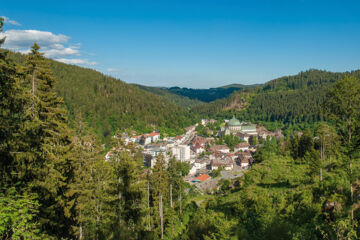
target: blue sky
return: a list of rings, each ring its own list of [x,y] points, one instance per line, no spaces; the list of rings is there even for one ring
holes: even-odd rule
[[[215,87],[233,83],[249,84],[260,83],[285,75],[290,75],[312,68],[334,71],[348,71],[360,68],[360,1],[318,1],[314,0],[256,1],[207,0],[203,1],[174,0],[162,1],[65,1],[18,1],[3,1],[0,8],[0,16],[6,16],[6,24],[3,35],[8,36],[5,47],[15,50],[25,52],[34,40],[38,41],[48,57],[62,61],[96,69],[106,74],[114,76],[126,82],[155,86],[174,86],[200,88]]]

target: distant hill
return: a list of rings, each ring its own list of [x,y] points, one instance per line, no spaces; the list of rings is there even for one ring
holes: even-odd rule
[[[56,79],[56,90],[60,96],[64,98],[65,104],[69,112],[70,119],[80,116],[105,140],[118,129],[134,129],[140,132],[147,132],[156,129],[168,134],[173,135],[182,133],[184,127],[194,123],[194,119],[193,114],[160,96],[151,93],[117,79],[105,75],[97,71],[55,61],[49,60],[51,68]],[[16,62],[22,64],[25,59],[24,55],[17,53],[10,53],[10,57]]]
[[[148,87],[139,85],[140,88],[158,95],[165,96],[173,102],[177,103],[181,106],[193,106],[200,103],[204,102],[208,103],[216,100],[225,98],[232,94],[232,93],[236,91],[252,89],[262,85],[258,85],[260,84],[252,85],[233,84],[229,85],[216,88],[202,89],[185,88],[175,87],[166,88],[164,87]],[[181,96],[181,98],[176,98],[176,96]],[[190,101],[188,100],[196,100],[194,101]]]
[[[235,84],[225,85],[227,86],[217,87],[220,88],[230,88],[245,89],[250,89],[263,86],[263,84],[255,84],[249,85],[237,84],[233,83]]]
[[[152,87],[135,84],[133,84],[141,89],[163,97],[167,100],[181,107],[188,109],[198,104],[202,103],[202,101],[195,99],[191,99],[188,97],[176,94],[163,87]]]

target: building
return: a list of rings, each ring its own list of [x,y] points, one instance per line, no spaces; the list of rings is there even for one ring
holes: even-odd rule
[[[241,132],[243,133],[247,133],[249,135],[257,135],[256,126],[257,125],[246,123],[242,125],[241,128]]]
[[[230,158],[226,157],[228,158],[221,159],[217,158],[218,159],[211,160],[210,166],[211,168],[211,170],[216,170],[220,167],[221,167],[225,170],[232,170],[233,168],[234,161]]]
[[[250,135],[246,133],[244,133],[240,132],[236,134],[237,138],[238,136],[241,141],[245,141],[245,142],[249,143],[249,141]]]
[[[230,151],[230,149],[225,145],[214,145],[210,147],[209,150],[211,152],[216,153],[214,152],[229,153]]]
[[[226,126],[224,131],[225,135],[230,135],[232,133],[237,133],[241,131],[242,127],[240,121],[233,116],[233,118],[226,123]]]
[[[244,159],[240,160],[240,167],[244,169],[246,169],[250,167],[249,160],[247,159]]]
[[[194,126],[190,126],[186,128],[185,127],[186,134],[189,134],[195,131],[197,125],[192,125]]]
[[[158,132],[154,132],[156,131],[153,132],[147,135],[151,138],[152,143],[153,142],[156,142],[160,140],[160,133]]]
[[[248,151],[250,146],[250,144],[246,142],[243,142],[238,144],[234,147],[234,151],[236,152],[241,151],[245,152],[243,151]]]
[[[191,160],[190,159],[190,147],[186,145],[180,145],[173,147],[171,150],[172,155],[178,160],[182,162]]]

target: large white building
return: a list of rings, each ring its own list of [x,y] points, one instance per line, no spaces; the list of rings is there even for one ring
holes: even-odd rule
[[[190,146],[184,145],[179,145],[172,148],[172,155],[178,160],[182,162],[191,160],[190,159]]]

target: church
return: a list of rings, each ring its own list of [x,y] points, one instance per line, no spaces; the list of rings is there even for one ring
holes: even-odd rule
[[[227,122],[224,129],[223,130],[223,134],[227,135],[239,133],[246,133],[250,135],[255,135],[257,134],[256,129],[256,125],[252,124],[242,123],[237,119],[236,119],[234,115],[233,118]]]

